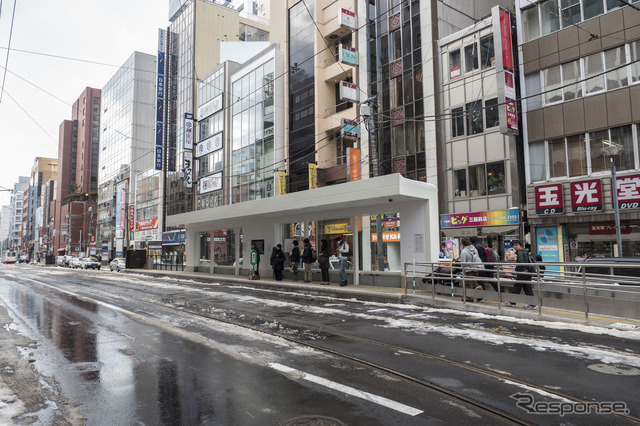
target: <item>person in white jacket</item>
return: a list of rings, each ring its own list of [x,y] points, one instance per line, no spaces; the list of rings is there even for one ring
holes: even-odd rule
[[[463,264],[466,276],[477,277],[480,271],[484,269],[484,265],[476,249],[468,237],[461,237],[461,243],[463,247],[460,256],[460,262]],[[475,279],[465,279],[465,287],[483,291],[483,286]]]

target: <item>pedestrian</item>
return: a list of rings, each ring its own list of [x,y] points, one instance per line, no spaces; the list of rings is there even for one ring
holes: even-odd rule
[[[283,277],[283,273],[284,265],[286,258],[285,254],[282,250],[281,244],[277,244],[277,245],[274,249],[272,256],[272,265],[274,272],[274,276],[276,281],[282,281]]]
[[[523,288],[526,296],[534,296],[531,282],[531,268],[525,264],[530,263],[528,251],[524,248],[519,240],[513,240],[512,245],[517,254],[516,265],[515,269],[516,275],[515,282],[512,290],[512,294],[520,294]],[[526,309],[532,309],[536,308],[536,305],[528,304],[523,307]],[[503,302],[504,305],[514,306],[517,304],[513,302]]]
[[[349,251],[349,244],[339,236],[334,239],[338,242],[337,254],[336,254],[339,260],[340,272],[340,280],[341,278],[340,286],[346,286],[347,284],[346,268],[348,259]]]
[[[463,247],[460,256],[460,261],[462,264],[465,275],[470,276],[472,279],[465,279],[465,287],[477,290],[483,290],[483,288],[478,281],[472,278],[478,277],[480,270],[484,270],[484,266],[476,248],[474,246],[468,237],[461,237],[461,243]]]
[[[303,250],[301,258],[302,263],[304,267],[304,271],[305,275],[304,283],[312,283],[312,278],[311,265],[314,261],[312,248],[308,238],[303,239]]]
[[[478,252],[478,254],[484,265],[484,269],[478,272],[478,276],[484,278],[489,282],[496,292],[498,291],[497,283],[493,281],[494,275],[494,270],[495,266],[491,264],[494,260],[492,259],[490,260],[487,255],[487,246],[480,241],[477,236],[471,236],[469,239]],[[484,287],[484,283],[480,285]]]
[[[330,264],[329,260],[331,256],[329,246],[327,240],[323,239],[321,242],[321,246],[320,251],[318,257],[318,262],[321,272],[322,281],[321,284],[324,285],[330,285],[329,268]]]
[[[273,273],[272,272],[272,277],[275,278],[275,270],[274,265],[276,253],[277,248],[275,246],[272,248],[272,252],[270,256],[270,265],[272,269]]]
[[[290,256],[291,271],[293,275],[293,281],[297,281],[298,266],[301,258],[299,244],[298,240],[295,240],[292,242],[293,246]]]
[[[538,268],[540,277],[542,278],[545,273],[546,269],[545,265],[541,263],[544,261],[543,260],[542,256],[539,254],[537,255],[536,256],[536,263],[540,264],[536,266],[538,266]]]

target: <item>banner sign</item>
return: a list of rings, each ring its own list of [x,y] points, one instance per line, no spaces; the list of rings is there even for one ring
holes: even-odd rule
[[[348,171],[349,181],[357,181],[361,179],[360,164],[360,149],[351,148],[347,148],[347,153],[349,160],[348,167]]]
[[[162,170],[163,162],[163,147],[161,146],[156,146],[155,149],[155,161],[154,170]]]
[[[164,103],[162,99],[157,99],[156,102],[156,122],[163,123],[164,121]]]
[[[309,189],[313,189],[317,188],[317,176],[316,165],[317,164],[309,162],[308,167],[309,188]]]
[[[223,144],[223,132],[220,132],[204,140],[197,144],[196,149],[196,159],[216,151],[222,148]]]
[[[162,170],[163,166],[164,118],[165,79],[165,54],[167,50],[168,36],[167,30],[159,29],[158,34],[157,70],[156,101],[156,128],[155,147],[154,170]]]
[[[157,218],[150,218],[152,219],[147,219],[141,220],[136,222],[136,231],[140,231],[152,229],[156,229],[158,226],[159,219]]]
[[[135,214],[135,206],[133,205],[129,205],[128,227],[129,232],[134,230]]]
[[[193,176],[192,155],[192,151],[184,151],[183,164],[182,173],[183,171],[183,187],[187,188],[191,188],[193,184]]]
[[[601,180],[599,179],[593,179],[584,181],[574,182],[570,184],[572,208],[572,212],[588,212],[603,211],[603,198]]]
[[[329,224],[325,225],[324,230],[325,228],[325,234],[342,234],[350,232],[350,228],[349,224],[345,222],[346,223],[333,224]]]
[[[400,232],[383,232],[382,234],[382,238],[383,242],[398,242],[402,239],[400,238],[401,234]],[[371,235],[371,241],[373,242],[377,242],[377,233],[372,232]]]
[[[441,215],[441,228],[446,229],[466,227],[491,226],[510,225],[515,225],[519,224],[519,208],[513,208],[511,209],[505,210],[478,212],[463,214],[445,214]]]
[[[348,28],[352,30],[357,30],[357,18],[354,12],[348,10],[341,7],[339,18],[339,22],[340,26]]]
[[[157,87],[157,92],[156,97],[159,99],[164,99],[165,96],[164,91],[165,83],[165,79],[164,75],[157,74],[157,84],[156,89]]]
[[[564,212],[563,195],[563,189],[562,184],[551,184],[553,185],[535,186],[535,193],[536,213],[545,215],[550,214],[560,214]]]
[[[498,83],[498,90],[499,120],[501,133],[517,135],[519,133],[516,98],[517,99],[515,75],[514,70],[514,59],[512,37],[512,16],[508,10],[498,6],[492,7],[492,17],[495,48],[496,54],[495,59],[495,70]]]
[[[185,113],[184,120],[184,149],[189,150],[193,150],[193,136],[194,124],[193,115],[189,113]]]
[[[640,175],[628,175],[630,176],[616,177],[616,185],[619,210],[634,209],[640,208]]]
[[[276,171],[275,173],[276,185],[276,195],[282,195],[286,194],[286,175],[284,171]]]
[[[223,186],[222,181],[222,171],[209,176],[202,178],[198,181],[199,189],[199,194],[202,194],[222,189]]]
[[[341,81],[340,83],[339,90],[340,100],[344,101],[359,102],[358,90],[357,85],[346,81]]]
[[[219,111],[223,108],[223,94],[221,94],[216,97],[202,105],[198,107],[197,112],[197,120],[200,121]]]
[[[594,222],[590,223],[590,228],[589,235],[616,235],[616,231],[615,222]],[[631,229],[628,221],[623,221],[620,225],[620,230],[621,234],[631,234]]]
[[[357,50],[347,45],[339,44],[338,48],[339,56],[339,62],[351,65],[357,65],[358,63]]]
[[[186,231],[182,230],[183,231],[173,231],[163,232],[162,237],[162,245],[175,245],[184,244],[186,240]]]

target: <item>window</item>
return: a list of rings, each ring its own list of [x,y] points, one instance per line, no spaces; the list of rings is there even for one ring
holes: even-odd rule
[[[606,69],[611,71],[607,72],[606,77],[607,89],[610,90],[628,85],[627,67],[623,66],[626,62],[625,46],[621,46],[604,52]]]
[[[548,150],[550,169],[550,178],[563,177],[567,176],[566,154],[565,147],[565,142],[564,138],[553,140],[548,142]]]
[[[403,99],[403,81],[401,77],[396,78],[391,80],[389,85],[390,103],[390,108],[394,109],[402,105]]]
[[[539,142],[535,143],[529,143],[529,157],[530,173],[531,181],[533,182],[546,180],[545,165],[545,146],[544,142]]]
[[[586,151],[586,144],[583,135],[568,136],[566,141],[568,157],[568,161],[569,177],[588,175]]]
[[[542,107],[542,95],[540,95],[541,91],[541,78],[539,72],[535,72],[525,76],[526,99],[524,99],[527,110],[532,110],[537,109]]]
[[[464,47],[465,59],[465,72],[471,72],[471,71],[479,68],[478,59],[477,45],[478,44],[474,43],[470,45]]]
[[[610,145],[608,130],[602,130],[604,131],[590,132],[589,135],[591,166],[592,172],[610,171],[609,160],[602,155],[601,150],[604,147]]]
[[[464,120],[463,109],[461,106],[460,108],[456,108],[452,110],[452,136],[453,138],[465,135],[464,134]]]
[[[546,35],[559,30],[560,29],[559,20],[558,8],[558,4],[557,0],[544,0],[539,4],[540,10],[540,15],[542,32],[541,35]]]
[[[602,53],[598,52],[584,58],[584,62],[586,93],[589,94],[604,90],[604,76],[600,75],[603,71]]]
[[[490,67],[495,65],[494,42],[493,39],[493,35],[489,35],[484,37],[480,39],[480,59],[483,69]]]
[[[455,184],[454,195],[456,197],[467,197],[466,182],[466,169],[454,170],[454,186]]]
[[[485,100],[485,114],[486,128],[489,128],[499,126],[499,120],[498,99],[497,98]]]
[[[488,163],[487,166],[487,174],[488,194],[491,195],[505,193],[505,177],[504,162]]]
[[[631,68],[632,82],[636,82],[640,81],[640,41],[635,41],[630,44],[631,56]]]
[[[577,60],[562,65],[562,77],[564,84],[564,100],[566,101],[582,97],[582,83],[577,83],[580,79],[581,75],[579,61]]]
[[[603,3],[602,0],[583,0],[583,7],[584,19],[586,20],[602,14],[604,13]]]
[[[471,103],[466,104],[467,126],[467,135],[482,133],[483,131],[482,105],[480,101],[476,101]]]
[[[402,56],[402,54],[401,31],[397,30],[390,34],[391,42],[391,48],[390,50],[391,58],[389,59],[393,60],[400,59]]]
[[[552,103],[562,101],[562,81],[560,67],[561,66],[557,65],[547,69],[543,70],[544,84],[546,89],[545,98],[545,103]]]
[[[562,20],[562,24],[563,28],[570,26],[581,21],[580,6],[580,0],[561,0],[561,5],[562,9],[561,12]]]
[[[469,196],[472,197],[478,196],[482,196],[486,195],[485,170],[485,165],[484,164],[480,165],[474,166],[469,167]]]
[[[635,151],[631,126],[624,126],[610,129],[610,140],[613,144],[617,144],[623,146],[624,150],[615,160],[617,170],[630,170],[635,169]]]
[[[461,64],[460,49],[453,50],[449,54],[449,58],[450,78],[452,79],[460,76],[461,74],[460,66]]]
[[[523,30],[525,41],[530,41],[540,37],[540,29],[539,14],[538,7],[531,7],[522,11],[523,25],[524,29]]]

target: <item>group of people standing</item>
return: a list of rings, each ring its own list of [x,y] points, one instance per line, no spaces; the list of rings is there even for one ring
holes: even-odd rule
[[[469,237],[461,237],[461,243],[463,247],[460,256],[460,261],[464,264],[465,268],[469,268],[466,272],[467,276],[487,278],[494,278],[495,265],[491,264],[499,261],[495,259],[488,259],[488,254],[492,250],[487,250],[487,246],[480,242],[476,236]],[[515,270],[516,274],[515,281],[511,294],[519,294],[524,289],[525,295],[530,296],[534,295],[531,282],[532,278],[532,266],[527,264],[532,263],[528,250],[524,248],[522,244],[519,240],[514,240],[511,245],[517,254]],[[478,290],[484,290],[482,282],[471,279],[464,280],[467,288],[472,288]],[[495,291],[498,291],[497,282],[490,280],[483,280],[491,284]],[[524,306],[525,309],[535,309],[537,305],[529,304]],[[517,304],[513,302],[502,302],[506,305],[512,306]],[[542,258],[538,255],[537,260],[541,262]],[[540,266],[541,271],[545,266]]]
[[[293,247],[290,254],[290,270],[293,276],[294,281],[298,281],[298,274],[300,265],[302,264],[304,276],[304,283],[312,283],[312,273],[311,266],[317,259],[321,274],[321,285],[330,285],[329,271],[331,254],[330,245],[326,239],[321,239],[320,249],[316,254],[310,243],[309,239],[305,238],[303,241],[302,251],[297,240],[292,241]],[[270,259],[270,263],[274,272],[274,277],[276,281],[282,281],[283,277],[283,271],[285,267],[286,257],[281,244],[277,244],[273,249]],[[336,254],[340,264],[341,287],[347,285],[346,267],[347,263],[347,255],[349,251],[348,243],[339,236],[334,239],[338,242],[338,248]]]

